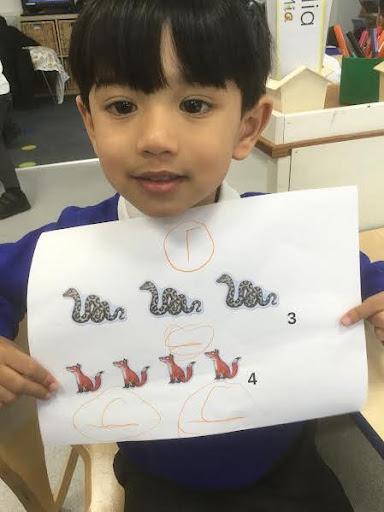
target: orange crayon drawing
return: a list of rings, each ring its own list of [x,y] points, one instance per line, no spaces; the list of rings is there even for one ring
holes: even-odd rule
[[[186,238],[187,256],[187,260],[189,264],[190,262],[190,251],[189,236],[190,232],[195,230],[200,229],[196,227],[194,228],[193,228],[186,230]]]
[[[239,410],[237,406],[241,403],[246,411],[252,407],[254,403],[252,398],[248,391],[240,384],[220,382],[222,383],[212,383],[199,389],[188,398],[183,404],[179,415],[178,424],[179,437],[206,435],[235,431],[246,428],[248,424],[248,419],[246,414],[232,414],[228,412],[232,403],[234,404],[234,408]]]
[[[165,345],[170,354],[174,355],[181,361],[191,360],[191,358],[195,359],[210,347],[214,339],[214,328],[207,324],[191,324],[189,325],[172,325],[167,328],[165,332]]]
[[[149,366],[145,366],[141,371],[140,377],[128,366],[128,362],[127,358],[122,360],[113,362],[113,365],[121,369],[123,374],[124,384],[124,388],[137,387],[141,387],[145,385],[148,379],[148,372]]]
[[[157,428],[161,421],[161,416],[158,410],[148,401],[137,395],[132,391],[124,391],[120,388],[110,388],[100,393],[89,401],[78,408],[73,415],[72,420],[73,428],[87,438],[97,441],[113,441],[119,438],[124,439],[132,439],[137,438]]]
[[[104,408],[102,412],[101,421],[102,428],[108,430],[125,428],[130,427],[137,427],[140,425],[137,423],[127,423],[123,424],[115,423],[109,423],[109,421],[107,417],[108,409],[113,406],[119,404],[120,401],[121,403],[121,398],[117,398],[113,400]],[[97,425],[93,425],[91,426],[97,427]]]
[[[237,375],[239,367],[238,361],[242,358],[237,356],[232,362],[232,371],[230,367],[220,358],[218,349],[214,350],[209,352],[205,352],[205,356],[213,360],[216,375],[215,380],[224,379],[232,379]]]
[[[78,364],[71,366],[66,367],[67,370],[75,374],[78,388],[78,393],[88,392],[92,392],[96,391],[100,388],[101,384],[101,376],[103,371],[98,372],[95,377],[95,382],[93,383],[91,379],[83,373],[81,369],[81,366],[78,362]]]
[[[181,223],[171,230],[166,236],[164,240],[164,251],[168,262],[173,269],[182,272],[196,272],[206,266],[211,260],[215,252],[215,243],[211,234],[208,228],[204,223],[197,221],[190,221]]]
[[[174,360],[174,356],[170,354],[169,356],[159,357],[159,360],[167,364],[169,372],[170,378],[170,384],[177,383],[184,383],[189,382],[192,377],[193,373],[193,365],[196,363],[194,362],[189,363],[185,372],[181,367],[176,364]]]

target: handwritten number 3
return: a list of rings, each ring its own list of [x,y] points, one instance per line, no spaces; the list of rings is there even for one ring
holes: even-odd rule
[[[297,323],[297,321],[296,314],[292,312],[288,314],[289,319],[288,323],[291,325],[293,325]]]

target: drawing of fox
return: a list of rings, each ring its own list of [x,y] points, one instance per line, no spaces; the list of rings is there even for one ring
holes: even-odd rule
[[[239,357],[235,358],[232,363],[232,371],[230,367],[220,358],[218,349],[209,352],[205,352],[205,356],[213,360],[216,375],[215,379],[232,379],[237,375],[239,367],[238,361],[242,358]]]
[[[192,377],[193,373],[193,366],[196,362],[191,362],[187,367],[186,371],[185,371],[175,363],[173,355],[169,354],[168,356],[160,357],[159,356],[159,360],[167,364],[169,372],[170,378],[170,384],[177,383],[185,383],[189,381]]]
[[[95,383],[93,383],[91,379],[83,373],[81,369],[81,366],[78,362],[78,364],[71,366],[66,367],[67,370],[75,374],[78,388],[78,393],[89,392],[97,391],[101,385],[101,376],[103,371],[98,372],[95,378]]]
[[[148,372],[149,366],[146,366],[142,369],[140,377],[129,367],[127,358],[122,360],[113,362],[113,365],[121,369],[123,374],[124,382],[124,388],[137,387],[141,387],[145,385],[148,379]]]

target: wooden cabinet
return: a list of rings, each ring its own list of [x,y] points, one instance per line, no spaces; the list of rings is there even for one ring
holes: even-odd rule
[[[60,19],[57,23],[60,48],[61,54],[64,59],[69,56],[70,41],[71,37],[72,31],[73,26],[76,20],[66,19]]]
[[[38,21],[34,22],[23,22],[21,25],[22,32],[29,37],[39,42],[41,46],[45,46],[52,49],[59,54],[59,45],[56,32],[55,23],[54,21]]]
[[[384,101],[369,104],[346,106],[315,111],[290,114],[284,114],[274,111],[261,139],[257,143],[255,152],[266,159],[265,167],[267,174],[268,192],[281,192],[296,190],[345,186],[357,186],[359,192],[360,214],[360,230],[366,230],[384,226],[384,212],[383,203],[384,177],[381,163],[383,159],[384,137],[383,119],[384,115]]]
[[[65,14],[61,15],[31,16],[21,16],[19,20],[20,29],[23,33],[37,41],[41,45],[53,49],[59,57],[64,68],[71,78],[66,84],[66,94],[78,94],[78,88],[71,74],[68,57],[69,55],[70,40],[73,26],[77,18],[77,14]]]

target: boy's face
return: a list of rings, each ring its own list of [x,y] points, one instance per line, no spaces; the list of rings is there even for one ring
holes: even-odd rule
[[[270,116],[271,104],[264,96],[255,108],[241,117],[241,91],[231,82],[226,90],[182,83],[169,30],[164,28],[162,40],[162,61],[170,87],[148,95],[123,85],[110,85],[92,89],[89,97],[90,111],[85,108],[80,98],[76,100],[94,148],[106,176],[116,191],[142,212],[154,217],[179,215],[194,206],[213,203],[217,189],[227,174],[232,158],[242,160],[251,152],[258,137]]]

